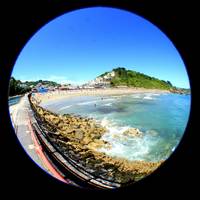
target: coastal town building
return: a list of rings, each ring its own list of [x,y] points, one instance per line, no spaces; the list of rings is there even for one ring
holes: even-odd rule
[[[108,88],[110,87],[110,83],[111,79],[115,76],[115,72],[113,71],[110,72],[105,74],[106,75],[100,76],[99,76],[93,80],[89,81],[87,82],[89,83],[84,84],[84,88]]]

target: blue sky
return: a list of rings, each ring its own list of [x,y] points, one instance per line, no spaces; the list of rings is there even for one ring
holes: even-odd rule
[[[158,28],[148,21],[141,17],[126,11],[112,8],[95,7],[82,9],[70,12],[59,17],[50,22],[43,27],[30,39],[21,52],[15,64],[13,71],[12,76],[23,81],[28,80],[39,80],[39,79],[56,81],[62,83],[69,83],[80,84],[93,79],[106,71],[110,71],[114,68],[119,67],[123,67],[147,74],[163,80],[169,80],[174,86],[189,88],[189,82],[185,66],[178,52],[170,40]]]

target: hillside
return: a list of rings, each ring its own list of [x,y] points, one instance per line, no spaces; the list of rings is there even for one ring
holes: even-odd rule
[[[35,87],[39,84],[41,84],[49,87],[50,86],[57,87],[55,86],[60,86],[60,84],[56,83],[56,82],[44,80],[43,82],[43,80],[33,81],[27,81],[23,82],[19,80],[17,80],[13,77],[11,77],[10,82],[9,96],[13,96],[23,94],[27,92],[31,91],[31,88]]]
[[[170,81],[159,80],[159,79],[131,70],[128,70],[124,68],[119,67],[114,69],[110,72],[106,72],[98,77],[99,78],[103,79],[110,82],[111,87],[123,86],[134,87],[139,87],[153,89],[164,89],[169,90],[173,88],[174,88],[170,82]]]
[[[30,86],[34,87],[38,85],[40,83],[43,85],[57,87],[55,86],[59,86],[61,85],[53,81],[43,80],[39,80],[37,81],[30,81],[22,82],[25,84],[30,87]]]
[[[17,80],[13,77],[10,78],[9,92],[9,96],[11,96],[20,95],[25,93],[31,90],[31,88],[29,86],[25,85],[19,80]]]

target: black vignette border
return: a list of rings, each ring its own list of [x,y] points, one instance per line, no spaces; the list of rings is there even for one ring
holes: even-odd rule
[[[7,104],[7,99],[9,78],[14,64],[20,52],[25,44],[36,31],[48,22],[58,16],[68,11],[80,8],[94,6],[108,6],[125,9],[131,11],[143,17],[151,22],[163,31],[172,41],[180,53],[185,64],[189,75],[192,91],[192,106],[191,115],[185,135],[175,154],[168,160],[164,166],[151,176],[137,183],[132,186],[118,191],[106,192],[102,192],[96,191],[96,194],[105,194],[116,195],[120,194],[137,195],[150,197],[155,195],[155,190],[160,192],[164,195],[194,195],[195,189],[195,184],[193,179],[196,173],[194,173],[196,157],[194,152],[197,152],[195,134],[195,112],[197,84],[197,77],[195,77],[197,70],[195,59],[196,52],[194,46],[197,41],[195,35],[196,5],[188,2],[175,3],[168,1],[157,2],[153,1],[131,1],[109,0],[105,1],[101,0],[86,1],[76,0],[58,0],[56,1],[44,0],[42,1],[16,1],[18,2],[8,1],[0,3],[1,17],[1,28],[0,37],[1,41],[0,94],[0,106],[1,124],[0,131],[2,136],[0,148],[2,153],[1,163],[1,170],[4,175],[2,180],[3,184],[3,191],[9,189],[16,193],[19,197],[23,196],[24,192],[33,193],[36,195],[40,193],[49,196],[57,194],[67,195],[71,194],[76,195],[80,195],[83,191],[78,191],[44,175],[42,171],[33,163],[30,160],[19,145],[15,138],[9,118]],[[5,193],[9,196],[11,193]]]

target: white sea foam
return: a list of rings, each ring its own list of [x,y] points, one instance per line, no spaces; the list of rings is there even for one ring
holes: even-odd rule
[[[105,116],[101,121],[101,123],[100,121],[101,126],[105,127],[109,126],[110,122],[109,121]]]
[[[118,98],[122,96],[123,95],[115,95],[117,96],[114,95],[110,97]]]
[[[154,96],[160,96],[160,94],[156,93],[151,94]]]
[[[131,137],[123,134],[123,132],[130,128],[129,126],[119,127],[120,126],[115,126],[111,123],[109,121],[106,117],[103,121],[102,119],[102,124],[106,127],[108,131],[102,137],[102,139],[110,143],[112,147],[109,149],[105,148],[101,148],[98,150],[107,154],[107,155],[119,157],[124,158],[130,160],[145,160],[145,158],[149,153],[153,145],[154,146],[155,146],[157,141],[150,135],[145,135],[142,137]]]
[[[115,101],[117,99],[113,98],[104,98],[106,99],[102,99],[102,101]]]
[[[144,97],[142,98],[144,99],[148,99],[150,100],[155,99],[150,96],[146,96]]]
[[[141,94],[133,94],[132,97],[135,98],[141,98]]]
[[[61,108],[57,110],[60,111],[71,107],[73,105],[69,105],[67,106],[61,107]]]
[[[104,104],[104,106],[112,106],[112,103],[106,103],[108,104]]]
[[[98,101],[89,101],[85,102],[77,103],[77,105],[87,105],[96,103]]]

